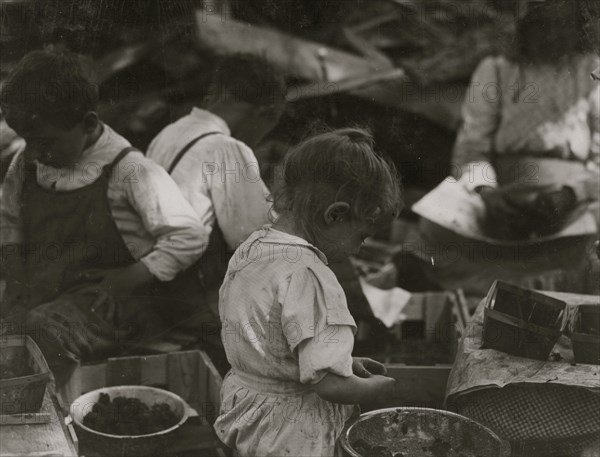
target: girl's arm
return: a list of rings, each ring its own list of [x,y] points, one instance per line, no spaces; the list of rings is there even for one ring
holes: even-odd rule
[[[321,398],[332,403],[347,404],[372,404],[383,403],[384,400],[391,398],[397,383],[395,379],[383,376],[376,375],[366,378],[360,378],[354,375],[347,377],[343,377],[329,372],[320,382],[314,385],[314,389]]]

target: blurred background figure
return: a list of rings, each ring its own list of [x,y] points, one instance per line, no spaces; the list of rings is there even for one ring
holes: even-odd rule
[[[486,232],[497,238],[523,239],[533,234],[545,235],[558,231],[569,221],[573,211],[580,205],[598,201],[599,190],[600,133],[599,102],[600,89],[589,76],[600,61],[593,53],[591,40],[579,32],[584,29],[583,17],[575,1],[549,0],[545,2],[531,2],[527,11],[517,24],[517,40],[511,54],[484,59],[472,77],[473,97],[465,102],[463,110],[463,124],[454,147],[454,162],[468,175],[468,165],[473,170],[469,185],[480,193],[486,208]]]
[[[430,194],[436,196],[435,205],[460,201],[460,211],[437,218],[423,214],[422,239],[430,247],[458,244],[464,255],[459,259],[436,259],[436,266],[429,274],[444,288],[453,287],[470,277],[470,291],[483,296],[495,278],[503,278],[528,287],[578,292],[596,292],[589,273],[593,243],[597,236],[600,186],[600,88],[590,76],[600,61],[594,50],[589,21],[579,1],[547,0],[543,2],[528,2],[527,8],[519,7],[514,47],[502,55],[486,57],[475,70],[463,107],[463,120],[453,151],[453,173],[459,184],[444,183]],[[419,202],[422,208],[428,198],[431,206],[431,195]]]

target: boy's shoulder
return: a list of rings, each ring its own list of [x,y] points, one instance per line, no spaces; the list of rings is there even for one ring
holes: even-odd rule
[[[204,130],[197,135],[199,136],[207,133],[211,133],[210,136],[207,136],[197,143],[197,149],[204,151],[211,151],[217,155],[229,154],[232,151],[239,151],[244,154],[249,152],[253,154],[251,148],[241,141],[224,132],[219,132],[215,131],[211,132]]]
[[[144,155],[143,152],[137,149],[132,149],[122,158],[114,166],[112,173],[113,177],[120,181],[132,183],[136,182],[138,180],[146,180],[151,179],[154,177],[162,177],[166,172],[159,164]]]

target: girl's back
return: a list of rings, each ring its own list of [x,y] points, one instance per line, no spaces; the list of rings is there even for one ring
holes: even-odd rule
[[[235,253],[220,292],[219,312],[222,320],[222,339],[232,370],[226,377],[224,390],[230,393],[223,397],[222,414],[214,426],[221,439],[243,455],[270,455],[277,448],[277,455],[332,455],[335,438],[355,408],[350,405],[339,405],[323,400],[311,389],[311,385],[321,380],[328,371],[346,377],[352,374],[352,351],[355,323],[347,308],[344,294],[332,271],[327,267],[324,254],[301,238],[266,227],[254,233]]]

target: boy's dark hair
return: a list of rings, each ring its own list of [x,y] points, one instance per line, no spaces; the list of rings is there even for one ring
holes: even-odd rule
[[[94,75],[75,54],[63,52],[43,51],[39,50],[31,52],[21,59],[4,82],[0,90],[0,102],[3,112],[14,122],[22,123],[36,117],[40,117],[45,120],[64,127],[72,127],[83,118],[86,112],[97,110],[99,94],[98,87],[94,82]]]
[[[258,106],[272,106],[277,111],[281,111],[285,103],[286,89],[285,80],[282,73],[272,64],[264,58],[247,54],[236,54],[224,58],[219,62],[212,78],[210,97],[219,99],[228,98],[249,103]]]
[[[280,215],[288,213],[312,243],[317,238],[324,212],[328,206],[336,201],[346,201],[350,206],[352,219],[368,223],[377,223],[397,216],[403,205],[397,171],[392,164],[374,151],[374,139],[367,131],[357,128],[346,128],[316,135],[302,142],[287,155],[283,167],[283,175],[274,193],[274,210]]]
[[[530,7],[522,18],[518,20],[516,28],[516,47],[509,57],[513,60],[520,63],[547,64],[556,64],[561,58],[569,57],[593,51],[593,42],[585,32],[587,20],[585,16],[586,10],[582,2],[575,0],[545,0]]]

